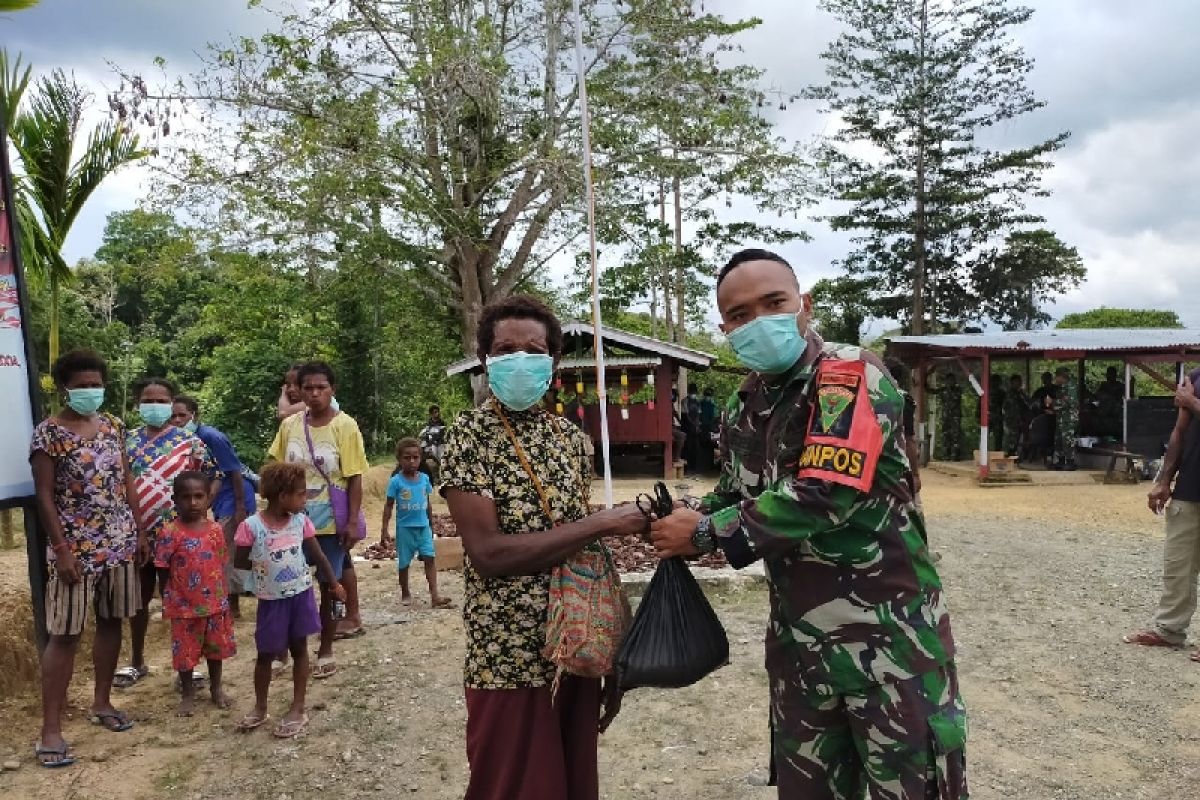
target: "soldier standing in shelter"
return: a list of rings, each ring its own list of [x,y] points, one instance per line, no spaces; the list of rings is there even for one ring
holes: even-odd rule
[[[1096,388],[1095,395],[1097,403],[1098,429],[1099,435],[1118,439],[1122,438],[1122,410],[1125,392],[1125,385],[1117,378],[1118,372],[1117,367],[1108,367],[1106,371],[1106,379]]]
[[[938,423],[937,450],[942,461],[959,461],[963,458],[962,425],[962,388],[958,381],[956,373],[949,371],[940,374],[938,389],[929,390],[938,397]]]
[[[740,568],[762,559],[770,582],[770,618],[766,641],[766,666],[770,682],[774,761],[777,767],[779,797],[788,800],[856,800],[865,796],[895,800],[959,800],[967,797],[965,773],[966,720],[953,662],[954,642],[937,572],[922,538],[925,521],[914,505],[902,426],[903,396],[876,356],[861,348],[824,343],[810,328],[811,304],[785,259],[766,250],[738,252],[717,276],[717,298],[726,334],[740,361],[752,371],[726,410],[721,436],[722,474],[715,491],[704,499],[700,512],[683,507],[653,523],[651,536],[661,557],[692,556],[720,548],[733,566]]]
[[[994,373],[990,375],[988,411],[989,415],[989,447],[993,450],[1003,450],[1005,440],[1006,422],[1003,414],[1003,410],[1007,395],[1004,383],[1000,375]]]
[[[1013,374],[1009,379],[1009,387],[1006,393],[1002,411],[1004,430],[1004,449],[1007,455],[1020,457],[1022,438],[1027,426],[1030,399],[1025,393],[1021,376]]]
[[[1075,449],[1079,420],[1079,392],[1071,378],[1071,370],[1064,366],[1056,369],[1055,380],[1058,390],[1054,400],[1054,408],[1056,416],[1054,458],[1051,468],[1055,470],[1065,470],[1072,471],[1077,469],[1075,461]]]

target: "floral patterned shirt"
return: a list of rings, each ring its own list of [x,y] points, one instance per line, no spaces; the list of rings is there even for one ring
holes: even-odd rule
[[[550,573],[484,578],[467,561],[464,571],[464,623],[466,635],[465,686],[474,689],[538,688],[552,683],[556,667],[540,654],[544,646]],[[495,503],[499,530],[504,535],[535,535],[550,527],[535,487],[518,458],[492,400],[461,415],[448,430],[441,474],[443,489],[452,488],[492,499]],[[557,523],[579,520],[589,513],[585,492],[589,488],[593,467],[586,448],[586,434],[571,424],[536,407],[523,413],[504,409],[518,440],[545,490]]]
[[[126,437],[126,448],[135,483],[142,524],[147,533],[152,547],[162,526],[176,517],[173,499],[173,480],[183,471],[200,471],[211,480],[219,479],[220,473],[206,446],[196,437],[180,428],[168,426],[155,435],[143,426],[129,432]]]
[[[45,419],[34,429],[29,453],[44,452],[53,460],[55,477],[55,504],[66,540],[71,544],[83,572],[91,574],[131,561],[136,554],[137,532],[134,516],[126,496],[126,477],[123,460],[125,431],[120,419],[103,413],[98,416],[98,432],[93,438],[85,439],[52,418]],[[55,554],[48,547],[46,559],[53,564]]]
[[[163,593],[163,616],[168,619],[208,618],[229,608],[226,588],[225,567],[228,555],[222,526],[207,518],[194,527],[186,526],[177,520],[166,523],[159,532],[155,547],[155,567],[170,570],[170,578]]]

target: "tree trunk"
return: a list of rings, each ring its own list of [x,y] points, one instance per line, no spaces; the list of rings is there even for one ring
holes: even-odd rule
[[[926,106],[926,37],[928,17],[927,0],[922,0],[920,10],[918,52],[919,88],[916,169],[913,294],[911,310],[910,331],[913,335],[923,335],[925,318],[926,260],[926,181],[925,168],[926,146],[925,124]]]
[[[59,355],[60,341],[59,337],[60,325],[60,287],[58,277],[52,272],[50,278],[51,300],[49,342],[49,361],[51,365],[56,361]],[[52,264],[51,270],[55,269]]]
[[[464,354],[467,358],[475,354],[477,349],[476,336],[485,301],[478,273],[478,255],[465,254],[455,257],[461,259],[457,265],[462,295],[461,322],[461,340]],[[486,399],[488,392],[486,381],[480,373],[471,375],[471,382],[475,403],[479,404]]]

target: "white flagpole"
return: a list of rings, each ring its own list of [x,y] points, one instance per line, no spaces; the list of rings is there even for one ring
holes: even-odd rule
[[[583,50],[583,25],[580,0],[573,0],[576,63],[577,67],[582,133],[583,169],[584,175],[589,235],[589,249],[592,289],[592,309],[600,422],[600,433],[606,508],[613,508],[613,492],[607,407],[606,372],[603,344],[597,257],[594,190],[592,176],[592,161],[590,135],[590,120]]]

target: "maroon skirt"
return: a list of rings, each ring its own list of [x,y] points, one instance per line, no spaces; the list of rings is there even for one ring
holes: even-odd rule
[[[563,676],[556,698],[552,696],[550,687],[498,690],[465,689],[467,715],[466,746],[471,775],[465,800],[598,800],[598,726],[600,715],[600,680]]]

